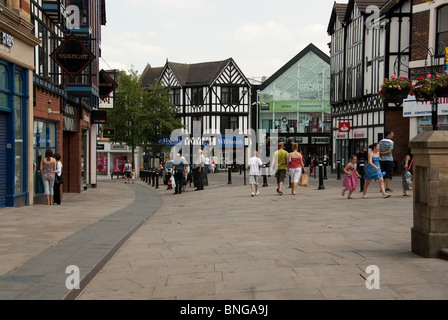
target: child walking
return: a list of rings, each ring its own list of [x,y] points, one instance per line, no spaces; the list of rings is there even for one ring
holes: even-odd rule
[[[353,155],[352,155],[350,159],[350,161],[344,169],[345,174],[343,182],[343,185],[342,196],[345,196],[345,192],[349,190],[348,199],[354,199],[351,197],[354,191],[356,191],[358,183],[358,178],[361,178],[361,176],[357,171],[357,156]]]

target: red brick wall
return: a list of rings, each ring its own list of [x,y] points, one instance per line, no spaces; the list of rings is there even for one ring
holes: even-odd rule
[[[81,132],[64,132],[63,138],[63,142],[64,146],[63,150],[64,180],[63,191],[73,193],[80,193],[81,189]]]
[[[28,13],[30,13],[31,12],[30,7],[29,1],[24,0],[20,0],[20,8],[27,12]]]
[[[411,39],[411,43],[420,45],[426,48],[429,46],[429,34],[430,12],[425,10],[424,12],[420,12],[413,15],[413,19]],[[422,60],[426,59],[428,54],[427,50],[417,47],[412,48],[411,61]],[[424,0],[420,2],[425,2]]]
[[[61,153],[63,145],[63,124],[61,108],[61,97],[41,88],[37,87],[36,90],[36,105],[33,110],[34,110],[34,118],[45,121],[56,123],[57,127],[57,152]],[[49,114],[48,111],[49,107],[53,111],[60,112],[58,113],[53,113]],[[51,103],[48,102],[51,101]]]
[[[386,110],[386,130],[390,130],[394,132],[394,149],[393,153],[394,161],[396,161],[398,166],[398,172],[401,173],[400,165],[402,160],[405,156],[409,148],[409,139],[410,141],[409,133],[409,129],[410,125],[409,118],[403,117],[403,110],[399,109],[395,110]]]

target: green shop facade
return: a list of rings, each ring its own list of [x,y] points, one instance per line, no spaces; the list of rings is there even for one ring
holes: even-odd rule
[[[299,149],[304,155],[307,161],[315,157],[322,159],[325,154],[331,156],[332,138],[330,92],[330,58],[315,46],[311,44],[302,51],[272,76],[262,83],[257,92],[258,118],[255,120],[262,132],[266,132],[266,143],[269,144],[271,131],[277,129],[279,140],[285,143],[287,151],[291,151],[293,143],[299,143]]]

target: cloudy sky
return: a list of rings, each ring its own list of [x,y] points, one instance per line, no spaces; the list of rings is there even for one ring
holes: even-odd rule
[[[229,58],[233,58],[247,78],[269,77],[296,55],[309,44],[312,43],[329,55],[327,29],[334,0],[176,0],[106,0],[107,25],[102,27],[102,49],[101,68],[107,69],[112,68],[128,70],[132,67],[140,74],[148,63],[154,67],[164,66],[166,60],[181,63],[194,63],[223,60]],[[340,3],[347,3],[347,0],[341,0]]]

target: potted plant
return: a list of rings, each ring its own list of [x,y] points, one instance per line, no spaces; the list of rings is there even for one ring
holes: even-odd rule
[[[392,75],[390,79],[386,78],[384,82],[381,86],[380,91],[377,93],[381,95],[383,102],[388,102],[397,104],[401,104],[405,98],[407,98],[410,93],[412,89],[412,83],[407,76],[401,76],[397,77],[396,75]]]
[[[431,74],[428,74],[426,78],[422,77],[418,77],[411,94],[415,95],[417,101],[432,101],[434,96],[434,87],[432,86],[433,78]]]

